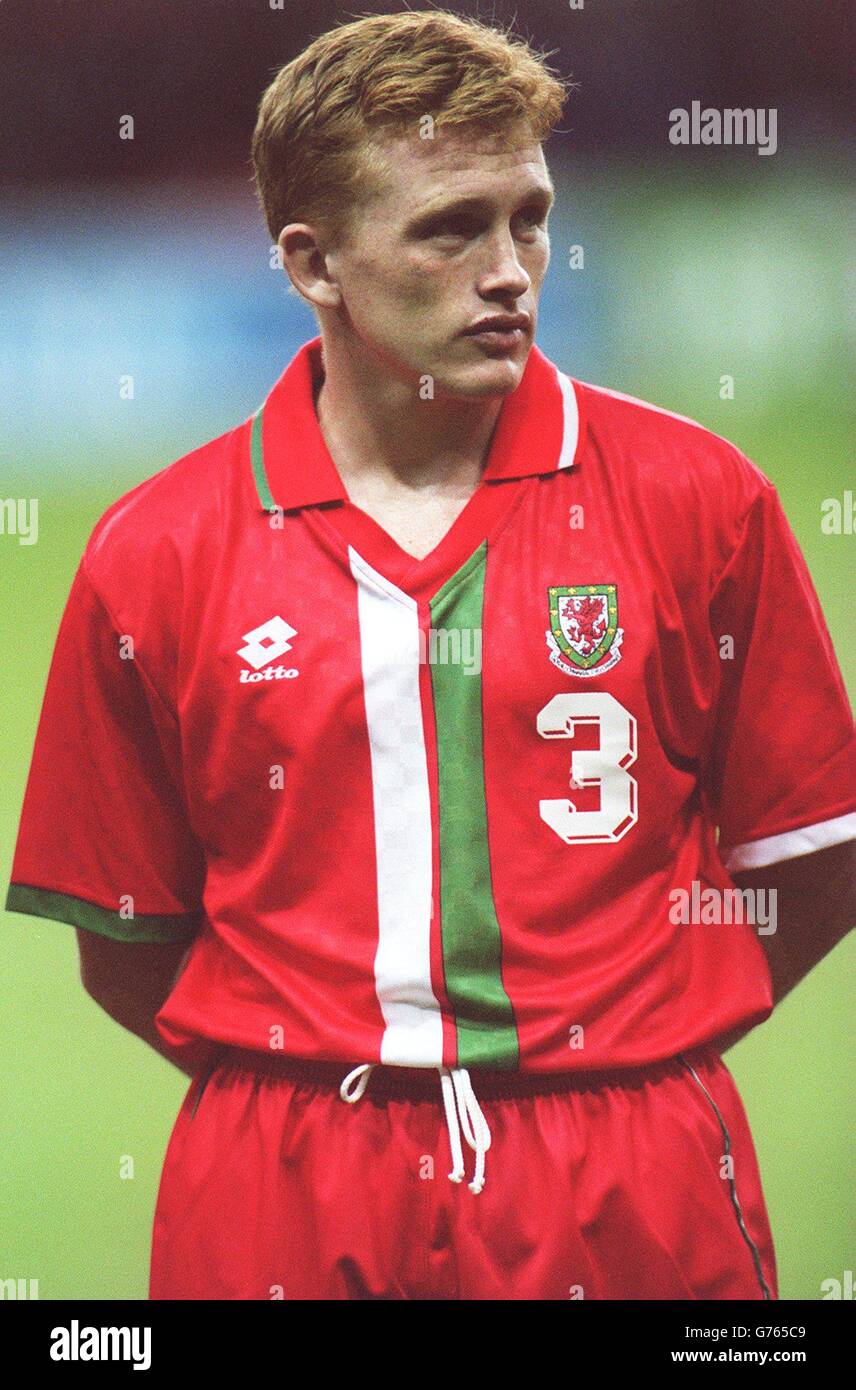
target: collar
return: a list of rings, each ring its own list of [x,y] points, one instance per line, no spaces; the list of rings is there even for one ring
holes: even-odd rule
[[[320,335],[302,345],[252,418],[251,439],[252,466],[260,505],[267,511],[277,507],[287,510],[347,500],[347,495],[323,437],[314,407],[314,391],[323,378],[322,341]],[[533,343],[519,386],[503,401],[482,479],[486,481],[520,478],[557,471],[578,464],[583,434],[578,384],[562,372]]]

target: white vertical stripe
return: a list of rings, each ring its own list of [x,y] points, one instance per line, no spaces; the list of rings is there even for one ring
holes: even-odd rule
[[[562,447],[557,467],[558,469],[569,467],[573,464],[577,448],[579,432],[579,411],[574,384],[567,375],[557,370],[557,376],[562,395],[564,423]]]
[[[386,1026],[381,1047],[381,1061],[390,1065],[442,1065],[442,1017],[431,985],[430,944],[432,889],[432,830],[428,774],[419,683],[419,634],[417,605],[349,548],[351,570],[358,586],[358,607],[365,702],[371,756],[378,896],[379,940],[375,963],[375,987]]]
[[[850,813],[832,819],[734,847],[723,859],[724,868],[730,873],[745,869],[754,869],[812,853],[824,848],[856,838],[856,813]]]

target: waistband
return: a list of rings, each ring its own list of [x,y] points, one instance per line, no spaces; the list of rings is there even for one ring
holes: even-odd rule
[[[467,1070],[476,1094],[483,1099],[509,1099],[533,1095],[595,1090],[605,1087],[635,1088],[667,1078],[686,1075],[686,1063],[704,1069],[721,1063],[720,1054],[710,1045],[689,1049],[672,1057],[635,1067],[604,1068],[545,1073],[504,1070],[470,1066]],[[321,1061],[224,1045],[209,1061],[204,1073],[253,1073],[260,1077],[275,1078],[338,1092],[345,1077],[359,1063],[355,1061]],[[389,1099],[423,1099],[442,1105],[438,1081],[438,1067],[409,1067],[375,1063],[372,1068],[372,1080],[365,1097],[376,1103]]]

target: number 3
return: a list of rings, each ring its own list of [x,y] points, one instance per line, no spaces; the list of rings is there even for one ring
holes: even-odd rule
[[[597,725],[599,730],[599,749],[573,751],[571,755],[571,782],[578,787],[599,786],[601,804],[599,811],[578,811],[572,801],[565,799],[546,799],[539,802],[540,816],[565,843],[615,842],[621,838],[637,820],[637,781],[625,770],[636,761],[636,720],[613,696],[605,692],[578,691],[558,694],[539,712],[537,720],[538,733],[545,738],[573,739],[578,725]]]

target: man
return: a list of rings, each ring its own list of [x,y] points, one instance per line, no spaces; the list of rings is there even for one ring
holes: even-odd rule
[[[260,197],[290,283],[317,314],[321,335],[303,346],[253,418],[132,490],[99,520],[86,548],[60,629],[28,784],[8,906],[76,924],[86,988],[112,1015],[194,1076],[170,1140],[154,1217],[152,1298],[769,1299],[777,1296],[774,1252],[751,1135],[721,1050],[761,1021],[852,924],[849,875],[856,820],[853,719],[817,598],[772,483],[734,447],[693,422],[566,376],[533,345],[553,192],[540,145],[560,114],[564,89],[525,44],[443,13],[419,12],[364,19],[324,35],[279,73],[262,100],[253,148]],[[675,905],[733,894],[735,886],[778,891],[776,932],[740,915],[717,922]]]

